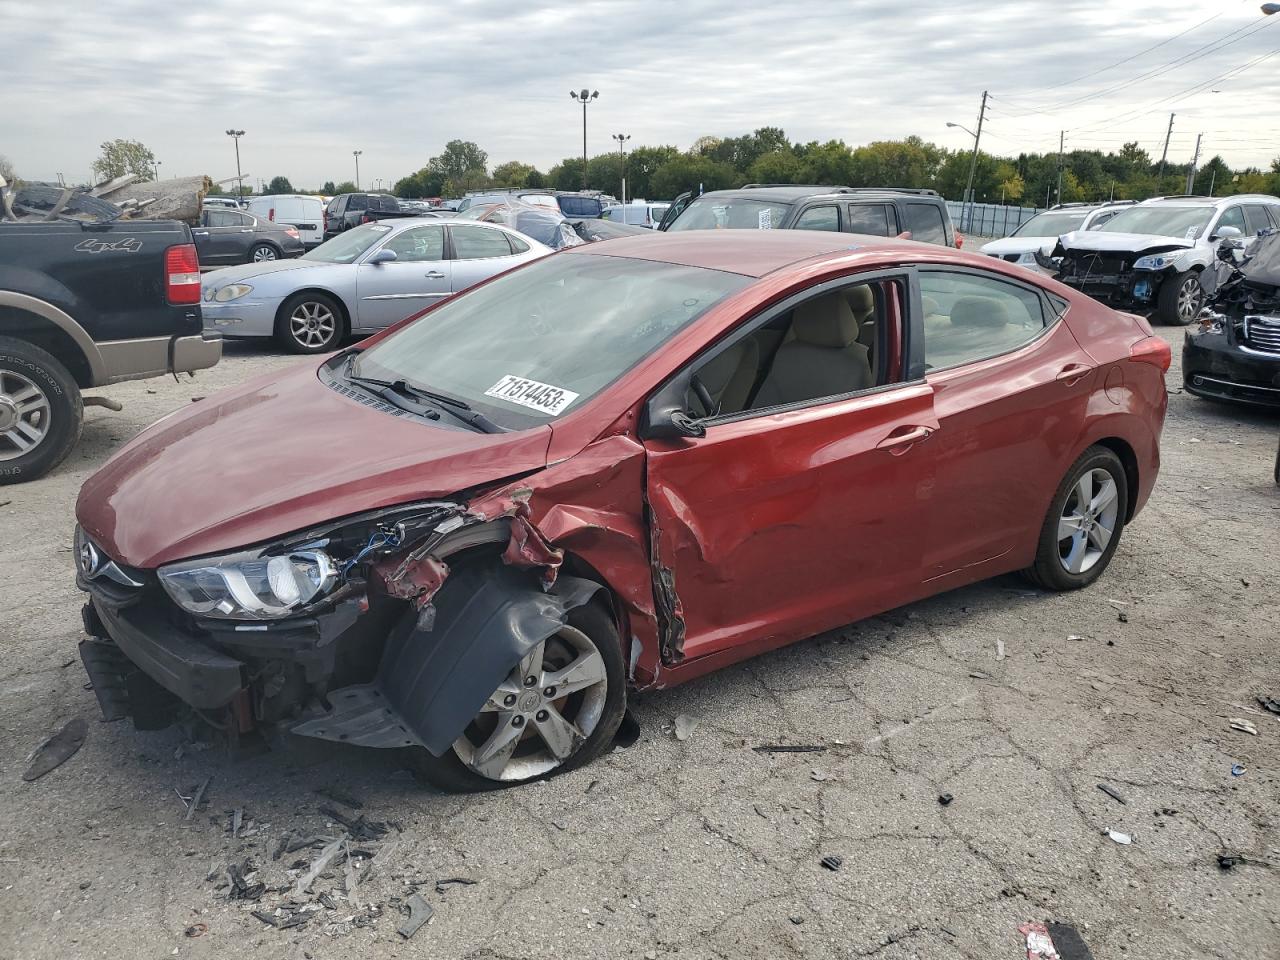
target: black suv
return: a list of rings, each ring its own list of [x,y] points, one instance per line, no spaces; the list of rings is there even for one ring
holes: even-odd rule
[[[415,212],[402,210],[396,197],[390,195],[371,193],[354,193],[335,196],[327,204],[324,214],[324,238],[327,240],[340,233],[359,225],[383,219],[414,216]]]
[[[871,188],[806,185],[748,184],[738,189],[709,192],[696,197],[690,192],[675,198],[658,229],[675,231],[718,228],[823,230],[893,237],[908,231],[914,240],[958,247],[961,243],[951,221],[945,201],[936,191],[925,189]]]

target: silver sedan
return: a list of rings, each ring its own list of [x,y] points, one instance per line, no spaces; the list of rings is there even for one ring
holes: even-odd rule
[[[371,334],[494,275],[552,252],[548,247],[513,230],[495,224],[410,218],[365,224],[343,233],[296,259],[250,264],[213,271],[202,276],[202,309],[205,327],[229,337],[274,337],[283,347],[299,353],[319,353],[334,349],[348,335]]]

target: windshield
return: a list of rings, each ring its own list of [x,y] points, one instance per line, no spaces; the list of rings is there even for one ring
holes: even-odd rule
[[[561,254],[538,261],[441,304],[419,320],[362,353],[354,365],[353,374],[392,382],[403,379],[411,386],[443,393],[462,399],[503,427],[522,428],[538,425],[578,407],[658,348],[717,302],[752,282],[748,277],[715,270],[609,256]]]
[[[302,255],[301,259],[334,263],[352,263],[392,230],[391,226],[375,223],[370,223],[353,228],[321,244],[310,251]]]
[[[1118,214],[1101,226],[1099,231],[1152,235],[1190,240],[1198,238],[1208,224],[1213,214],[1212,208],[1196,206],[1150,206],[1132,208]]]
[[[671,231],[707,229],[771,229],[779,227],[791,205],[741,198],[703,196],[692,202],[667,229]]]
[[[1077,213],[1042,213],[1032,217],[1013,232],[1010,236],[1054,237],[1080,229],[1088,215],[1087,211]]]

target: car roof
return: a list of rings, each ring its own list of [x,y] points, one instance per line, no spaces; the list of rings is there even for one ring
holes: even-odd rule
[[[811,197],[829,195],[847,197],[916,197],[932,201],[939,199],[937,192],[878,187],[856,188],[834,185],[748,185],[740,188],[707,192],[698,197],[727,197],[788,203]]]
[[[894,248],[909,242],[851,234],[815,231],[767,230],[692,230],[621,238],[571,248],[560,253],[574,255],[605,255],[721,270],[757,278],[797,262],[819,256],[843,252]]]

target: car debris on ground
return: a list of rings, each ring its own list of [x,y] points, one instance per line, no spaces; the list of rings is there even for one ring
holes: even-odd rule
[[[1115,800],[1122,804],[1127,804],[1127,800],[1114,788],[1106,784],[1099,783],[1097,788]]]
[[[839,871],[843,862],[842,857],[835,855],[826,855],[820,861],[820,865],[826,869],[835,872]]]
[[[434,912],[433,908],[419,895],[415,893],[406,900],[403,909],[407,910],[408,916],[397,929],[397,934],[406,939],[412,938],[422,926],[430,920]]]
[[[1230,729],[1249,734],[1253,736],[1258,736],[1258,732],[1256,726],[1250,721],[1244,718],[1229,718]]]
[[[687,714],[679,714],[674,721],[674,733],[677,740],[681,741],[685,741],[690,738],[701,722],[700,718]]]
[[[87,736],[87,722],[81,718],[74,718],[66,723],[60,731],[47,739],[35,749],[29,757],[30,763],[23,775],[22,780],[29,782],[36,780],[55,769],[76,753],[83,744]]]

